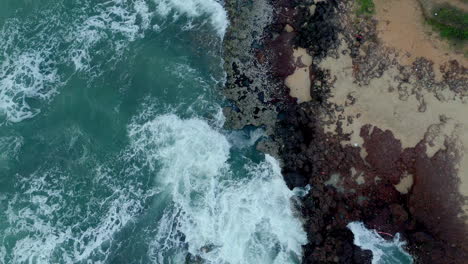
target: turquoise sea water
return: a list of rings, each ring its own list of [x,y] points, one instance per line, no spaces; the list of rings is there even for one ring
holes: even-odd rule
[[[138,0],[24,1],[12,0],[0,3],[0,263],[298,263],[306,238],[300,222],[293,213],[291,200],[293,193],[283,183],[277,161],[254,151],[253,145],[258,136],[251,138],[248,132],[223,130],[222,99],[219,92],[224,80],[220,50],[223,36],[228,24],[225,11],[219,2],[207,0],[178,1],[158,0]],[[260,135],[260,130],[250,134]]]
[[[255,151],[254,144],[263,131],[224,131],[221,107],[224,103],[219,91],[224,81],[221,54],[221,42],[228,23],[222,4],[213,0],[83,0],[67,1],[45,0],[2,0],[0,4],[0,263],[300,263],[301,246],[306,243],[306,235],[292,207],[294,195],[283,182],[277,161]]]

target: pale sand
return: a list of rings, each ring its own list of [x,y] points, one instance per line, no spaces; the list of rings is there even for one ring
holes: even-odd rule
[[[434,63],[436,76],[439,80],[441,76],[438,70],[440,66],[450,60],[457,59],[463,66],[468,67],[468,59],[464,57],[463,52],[458,53],[450,46],[448,42],[440,39],[438,33],[434,31],[424,20],[423,12],[418,0],[374,0],[376,8],[375,18],[379,21],[378,26],[379,37],[385,46],[395,48],[399,53],[398,59],[401,64],[406,65],[413,63],[417,57],[425,57],[431,59]]]
[[[344,117],[351,116],[355,119],[351,125],[344,124],[343,129],[345,133],[352,133],[351,140],[343,143],[362,146],[363,140],[359,135],[361,127],[366,124],[371,124],[385,130],[391,130],[396,138],[400,140],[404,148],[413,147],[426,136],[432,142],[427,154],[431,156],[438,150],[444,148],[445,139],[455,139],[459,144],[459,149],[463,156],[460,162],[458,175],[461,181],[460,192],[468,197],[468,102],[467,97],[463,100],[458,98],[448,89],[441,94],[445,99],[440,101],[431,93],[423,91],[419,94],[423,97],[427,107],[424,112],[418,112],[419,103],[415,95],[410,94],[404,101],[399,99],[398,89],[390,89],[397,87],[398,83],[395,79],[399,72],[394,68],[388,69],[381,78],[371,80],[370,85],[360,86],[354,82],[352,59],[347,55],[341,55],[338,59],[328,58],[321,63],[320,68],[331,70],[331,75],[337,78],[332,91],[332,95],[329,102],[344,106],[347,100],[349,102],[348,95],[352,95],[356,100],[355,104],[345,107]],[[398,187],[403,193],[412,183],[412,179],[406,179]],[[331,125],[327,128],[330,133],[335,131],[336,126]],[[410,91],[416,80],[412,80],[408,85],[408,91]],[[348,48],[343,44],[339,53]],[[367,156],[364,149],[361,156]],[[440,121],[442,116],[445,116],[444,121]],[[362,116],[357,117],[358,113]],[[468,206],[466,211],[468,215]]]
[[[290,33],[294,31],[294,29],[291,25],[287,24],[284,29],[286,32]]]
[[[296,68],[293,74],[287,77],[285,81],[285,85],[290,89],[290,95],[298,99],[299,103],[309,101],[312,99],[310,93],[311,82],[310,77],[310,67],[312,63],[312,57],[308,54],[306,49],[302,48],[294,49],[294,60]]]
[[[407,194],[411,188],[414,182],[414,180],[413,175],[409,174],[406,174],[400,181],[397,185],[395,185],[396,190],[403,194]]]

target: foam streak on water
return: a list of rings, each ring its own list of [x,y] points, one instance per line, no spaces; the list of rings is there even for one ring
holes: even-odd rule
[[[201,17],[206,17],[222,39],[228,24],[227,15],[221,4],[213,0],[191,0],[187,1],[173,0],[111,0],[96,4],[89,0],[82,0],[79,8],[68,10],[61,2],[51,6],[44,11],[24,20],[10,19],[0,30],[0,107],[0,125],[5,120],[9,122],[17,122],[34,117],[41,111],[41,106],[32,106],[29,100],[35,100],[42,104],[48,104],[72,75],[62,72],[59,68],[74,67],[74,73],[87,73],[89,78],[102,74],[102,63],[111,68],[110,64],[120,60],[128,45],[135,40],[143,38],[148,30],[154,29],[161,30],[160,23],[170,16],[173,21],[181,17],[189,18],[185,29],[190,29],[194,19]]]
[[[57,92],[54,86],[58,81],[57,71],[51,65],[47,59],[50,55],[48,51],[30,51],[21,53],[14,53],[5,58],[0,65],[0,114],[6,115],[7,120],[14,122],[18,122],[35,116],[40,110],[31,107],[26,100],[32,98],[43,101],[48,101]],[[4,34],[0,34],[1,39]],[[4,48],[1,44],[0,48]]]
[[[94,261],[91,263],[106,263],[113,245],[114,235],[121,231],[141,210],[147,196],[139,190],[132,189],[130,182],[128,187],[118,187],[112,196],[103,198],[96,197],[88,202],[86,207],[81,207],[78,200],[83,194],[74,190],[75,188],[70,181],[70,175],[55,169],[50,169],[45,172],[39,171],[29,177],[20,177],[18,187],[23,191],[9,199],[6,215],[9,227],[0,233],[0,241],[7,241],[13,238],[16,242],[11,253],[7,255],[4,249],[0,248],[0,257],[8,257],[9,261],[4,263],[82,263],[79,261]],[[112,188],[111,184],[106,186],[98,186],[100,192],[105,192],[106,188]],[[101,179],[115,177],[115,175],[100,175]]]
[[[172,205],[166,209],[159,225],[159,229],[150,249],[149,254],[156,264],[173,259],[169,263],[176,263],[180,257],[189,252],[194,259],[198,257],[210,263],[293,263],[299,260],[301,255],[301,246],[307,242],[301,222],[294,216],[291,201],[293,194],[286,186],[281,176],[278,162],[268,155],[263,163],[246,165],[247,177],[236,180],[228,162],[231,147],[225,136],[210,127],[205,121],[198,119],[183,120],[174,115],[164,115],[142,124],[134,123],[129,128],[134,154],[145,160],[148,166],[155,170],[156,182],[170,197]]]

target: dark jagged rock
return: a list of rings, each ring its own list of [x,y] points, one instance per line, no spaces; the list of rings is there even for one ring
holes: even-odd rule
[[[344,249],[347,242],[352,244],[352,235],[348,238],[342,235],[348,222],[357,220],[364,221],[369,227],[394,234],[399,231],[412,242],[412,252],[418,256],[422,263],[429,263],[429,258],[433,258],[431,251],[435,246],[438,250],[434,254],[441,257],[437,263],[459,263],[465,256],[462,244],[447,246],[442,241],[461,241],[466,238],[462,223],[446,222],[457,218],[453,216],[460,208],[448,208],[442,204],[450,198],[441,196],[453,194],[456,190],[453,185],[447,184],[446,180],[452,178],[450,168],[454,161],[443,152],[430,159],[425,156],[425,150],[413,149],[402,150],[399,141],[395,139],[390,131],[383,131],[375,127],[370,135],[366,126],[361,133],[368,135],[365,139],[368,153],[365,164],[360,158],[359,154],[351,148],[342,147],[338,141],[323,134],[318,127],[311,131],[308,125],[309,117],[303,119],[299,113],[286,125],[289,129],[292,124],[296,125],[293,130],[302,132],[293,134],[294,139],[289,138],[291,142],[297,142],[297,145],[291,144],[282,154],[287,169],[293,169],[305,174],[307,168],[313,189],[304,199],[303,215],[307,216],[306,229],[309,234],[309,245],[305,248],[304,263],[324,263],[330,261],[329,256],[340,256],[340,263],[353,263]],[[352,177],[349,173],[351,167],[364,173],[366,181],[372,182],[372,185],[359,185],[352,181],[343,180],[342,186],[345,191],[353,188],[354,192],[339,191],[336,187],[328,187],[324,182],[334,173],[339,173],[344,180]],[[443,183],[416,184],[411,196],[403,195],[396,191],[394,185],[399,182],[403,171],[411,171],[417,179],[433,181],[442,179]],[[313,134],[306,148],[301,147],[308,133]],[[436,222],[432,216],[437,211],[437,215],[447,215]],[[366,201],[361,205],[358,197],[366,197]],[[448,189],[437,190],[433,189],[442,185]],[[449,255],[452,262],[443,262]],[[381,178],[375,184],[376,174]],[[330,241],[339,241],[332,246]],[[421,234],[433,234],[437,236],[425,235]],[[385,148],[389,151],[381,151]]]
[[[290,172],[288,173],[284,173],[284,175],[283,176],[286,183],[289,188],[292,189],[295,187],[305,187],[308,183],[308,177],[305,177],[305,176],[298,173]]]
[[[326,55],[328,50],[337,48],[338,38],[338,25],[335,20],[336,16],[338,4],[338,0],[329,0],[325,1],[321,1],[315,4],[312,4],[306,8],[302,8],[299,18],[296,23],[299,23],[299,28],[296,41],[296,45],[309,49],[315,58],[322,58]],[[312,10],[314,10],[312,15]]]
[[[372,263],[372,252],[369,250],[363,250],[356,246],[354,246],[354,252],[353,259],[354,263],[357,263],[368,264]]]

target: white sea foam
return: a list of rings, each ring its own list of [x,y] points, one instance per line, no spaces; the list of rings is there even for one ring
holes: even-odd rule
[[[181,15],[192,17],[208,16],[211,24],[217,31],[220,36],[223,37],[229,24],[227,14],[222,5],[218,1],[212,0],[155,0],[157,7],[158,14],[165,16],[169,15],[172,11],[176,11],[173,18],[176,18]]]
[[[294,193],[288,189],[283,181],[278,163],[268,155],[263,163],[256,165],[251,164],[245,167],[248,175],[234,175],[228,162],[231,147],[225,136],[210,127],[207,122],[195,118],[183,120],[174,115],[163,115],[143,123],[135,122],[128,128],[134,155],[140,157],[148,167],[156,173],[156,182],[170,197],[173,204],[167,208],[159,224],[159,230],[151,246],[150,255],[155,263],[175,263],[184,253],[185,246],[191,255],[200,257],[209,263],[292,263],[301,258],[301,245],[306,244],[306,237],[301,223],[294,215],[291,202]]]
[[[114,234],[118,232],[131,221],[142,207],[140,201],[134,199],[130,199],[127,194],[121,193],[117,199],[111,201],[108,211],[101,219],[98,225],[87,229],[75,238],[73,244],[74,251],[72,263],[89,260],[96,252],[101,253],[98,255],[102,256],[102,263],[105,263],[110,254],[108,251],[103,249],[102,246],[106,243],[112,243]]]
[[[117,162],[127,162],[122,171],[117,173],[103,165],[97,166],[92,181],[92,189],[82,193],[79,186],[89,179],[75,181],[75,176],[57,169],[49,168],[45,170],[39,169],[29,177],[17,175],[16,182],[17,194],[4,199],[8,204],[5,215],[8,226],[6,230],[0,230],[0,242],[13,239],[16,243],[0,251],[0,256],[13,263],[77,263],[81,262],[108,263],[112,250],[119,246],[114,236],[139,216],[144,209],[144,203],[152,197],[158,202],[164,201],[165,211],[157,224],[158,230],[150,246],[149,255],[156,263],[179,263],[189,254],[203,258],[209,263],[296,263],[301,255],[301,246],[307,242],[301,223],[294,215],[291,202],[294,193],[288,189],[282,179],[277,162],[268,155],[263,163],[246,165],[242,170],[247,171],[246,175],[235,175],[228,162],[231,147],[225,136],[200,119],[181,119],[173,114],[154,117],[154,111],[145,112],[128,127],[131,146]],[[158,196],[156,191],[144,191],[134,180],[150,171],[156,176],[155,183],[162,191]]]
[[[10,201],[6,212],[8,221],[10,225],[4,234],[6,237],[11,236],[21,238],[16,241],[13,249],[12,260],[13,263],[49,263],[54,251],[57,246],[64,242],[66,238],[69,234],[70,230],[58,230],[52,223],[52,217],[60,208],[60,201],[62,201],[60,191],[47,189],[47,175],[41,177],[36,177],[27,183],[23,182],[18,185],[29,186],[23,190],[24,194],[16,194]],[[23,236],[26,232],[30,235]]]
[[[48,60],[49,51],[27,51],[10,54],[6,57],[0,65],[0,115],[6,116],[6,119],[12,122],[18,122],[35,116],[41,110],[31,107],[27,100],[32,98],[42,101],[48,101],[57,93],[55,85],[60,81],[56,71]],[[0,48],[4,47],[0,42]],[[1,39],[4,34],[0,34]]]
[[[153,13],[149,9],[147,2],[144,0],[137,0],[130,3],[126,1],[118,0],[112,0],[94,6],[93,9],[97,14],[86,18],[82,21],[77,20],[76,28],[68,33],[65,39],[72,44],[68,52],[68,56],[73,63],[77,71],[85,71],[90,70],[92,62],[93,56],[105,52],[112,51],[112,58],[109,60],[114,60],[120,58],[122,53],[129,43],[144,37],[145,31],[149,29]],[[108,48],[106,51],[100,50],[95,50],[96,45],[101,42],[105,42]]]
[[[410,255],[405,252],[403,248],[406,243],[400,239],[399,233],[398,235],[397,233],[392,241],[388,241],[384,239],[378,234],[376,230],[370,230],[366,228],[362,222],[350,222],[347,227],[353,232],[354,236],[354,244],[360,247],[365,250],[371,250],[373,255],[372,264],[395,264],[402,263],[400,264],[412,263],[412,259]]]

